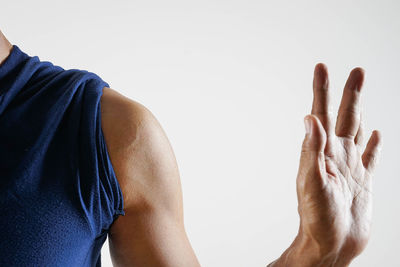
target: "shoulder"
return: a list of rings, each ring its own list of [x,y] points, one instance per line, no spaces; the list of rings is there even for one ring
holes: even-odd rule
[[[129,209],[140,209],[144,207],[171,209],[176,211],[180,209],[180,199],[176,199],[180,194],[180,183],[178,169],[174,153],[166,134],[159,122],[152,112],[142,104],[125,96],[110,88],[105,87],[101,98],[102,128],[109,153],[115,172],[123,194],[125,211],[129,213]]]
[[[139,128],[143,130],[143,126],[147,126],[145,130],[151,130],[148,128],[150,123],[157,124],[156,119],[149,109],[147,109],[144,105],[123,95],[117,91],[107,87],[104,87],[101,99],[101,107],[102,129],[107,140],[107,144],[110,148],[121,149],[126,149],[128,145],[132,145],[137,138]]]

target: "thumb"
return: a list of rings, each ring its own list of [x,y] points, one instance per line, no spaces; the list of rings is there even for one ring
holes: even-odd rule
[[[318,118],[316,116],[312,115],[307,115],[304,119],[306,134],[303,142],[302,149],[302,153],[304,153],[309,154],[309,153],[313,154],[323,152],[325,148],[327,139],[325,129],[324,129],[322,124]]]
[[[305,126],[306,132],[302,146],[301,152],[300,163],[298,174],[297,193],[299,202],[300,204],[300,196],[304,196],[304,190],[309,187],[306,185],[321,185],[320,183],[324,181],[323,177],[326,170],[325,165],[325,157],[323,153],[326,145],[326,139],[327,141],[326,133],[320,121],[316,116],[312,115],[307,115],[304,119]],[[315,179],[319,177],[322,179]]]
[[[303,197],[311,192],[314,193],[318,192],[319,188],[325,183],[324,175],[326,171],[324,153],[327,138],[326,133],[319,119],[313,115],[307,115],[304,119],[306,134],[303,142],[301,151],[300,162],[297,179],[297,194],[300,208]],[[313,190],[317,187],[317,191]]]

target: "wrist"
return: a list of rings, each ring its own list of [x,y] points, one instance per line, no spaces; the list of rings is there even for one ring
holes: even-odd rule
[[[348,266],[351,260],[344,260],[344,258],[340,256],[338,252],[334,251],[324,251],[316,241],[302,234],[298,234],[294,241],[286,251],[279,258],[268,266],[275,267],[285,266],[286,267],[294,266],[299,267],[307,267],[328,266],[332,266],[343,267]]]

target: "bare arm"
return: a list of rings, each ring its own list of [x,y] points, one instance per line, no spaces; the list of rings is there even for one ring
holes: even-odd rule
[[[157,120],[149,110],[137,102],[129,99],[109,88],[104,88],[102,99],[102,125],[110,156],[112,162],[123,193],[125,216],[119,216],[112,226],[109,235],[110,252],[114,266],[136,266],[150,267],[154,266],[195,267],[200,266],[186,234],[184,226],[182,195],[179,173],[174,153],[164,132]]]
[[[314,100],[311,114],[306,117],[306,132],[301,153],[297,183],[300,223],[298,234],[289,248],[274,262],[268,266],[348,266],[353,259],[363,251],[369,239],[372,201],[371,194],[371,181],[379,154],[381,143],[381,137],[379,131],[374,131],[364,150],[363,145],[363,129],[361,123],[360,100],[364,74],[363,69],[357,68],[352,71],[345,86],[336,124],[334,128],[329,103],[328,76],[326,67],[319,63],[314,70]],[[123,192],[126,215],[117,219],[110,230],[110,247],[113,263],[117,266],[165,266],[188,267],[200,265],[186,235],[183,222],[182,195],[179,174],[174,154],[165,134],[158,122],[148,109],[136,102],[123,97],[110,89],[106,89],[102,106],[103,128],[109,149],[111,159]]]

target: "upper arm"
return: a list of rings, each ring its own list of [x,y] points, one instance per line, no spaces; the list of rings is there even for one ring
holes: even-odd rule
[[[115,266],[189,266],[200,266],[187,237],[184,226],[182,196],[179,172],[174,154],[166,135],[158,121],[148,109],[139,103],[128,98],[109,88],[104,88],[101,101],[102,127],[112,164],[123,194],[125,216],[119,216],[112,225],[109,234],[109,244],[112,261]]]

